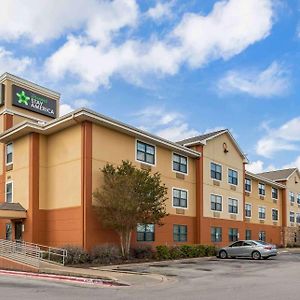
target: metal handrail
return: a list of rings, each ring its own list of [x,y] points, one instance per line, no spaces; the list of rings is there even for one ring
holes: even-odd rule
[[[13,258],[20,261],[25,262],[39,266],[41,260],[64,265],[67,255],[67,250],[65,249],[54,247],[50,247],[42,245],[27,242],[23,241],[13,241],[0,239],[0,255]]]

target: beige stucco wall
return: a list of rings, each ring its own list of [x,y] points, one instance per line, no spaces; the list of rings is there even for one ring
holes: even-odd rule
[[[77,125],[54,134],[40,138],[40,209],[53,209],[80,206],[81,204],[81,126]]]
[[[227,134],[223,134],[213,139],[208,141],[204,147],[203,154],[203,213],[205,217],[214,217],[214,211],[211,210],[210,195],[212,194],[221,195],[223,199],[222,202],[222,212],[218,212],[221,219],[234,219],[242,221],[243,217],[243,159],[235,147],[233,143]],[[210,167],[211,162],[213,162],[222,165],[222,179],[219,183],[219,186],[214,184],[214,180],[211,178]],[[236,186],[236,190],[232,190],[231,186],[228,182],[228,168],[238,171],[238,185]],[[238,199],[238,214],[232,214],[228,213],[228,198]],[[228,151],[226,154],[224,151],[223,144],[226,143]]]
[[[136,140],[134,137],[103,127],[93,124],[93,131],[92,138],[93,142],[92,153],[92,187],[93,191],[100,187],[101,187],[103,178],[100,170],[108,162],[116,165],[121,163],[124,160],[131,160],[136,166],[140,167],[141,163],[137,161],[135,157],[136,149]],[[185,216],[196,216],[196,209],[195,178],[195,161],[191,158],[188,159],[188,175],[185,176],[185,179],[180,179],[176,178],[176,173],[172,171],[172,159],[173,151],[157,146],[156,149],[156,165],[152,167],[152,172],[160,172],[163,183],[165,183],[168,188],[167,212],[176,215],[176,208],[172,208],[172,187],[174,187],[188,190],[188,209],[185,210]],[[140,140],[147,143],[152,144],[146,140]]]
[[[283,190],[275,186],[274,187],[278,189],[278,200],[274,201],[272,198],[272,185],[265,182],[261,182],[265,184],[265,195],[264,199],[261,199],[259,193],[258,189],[258,185],[260,181],[254,178],[248,178],[251,179],[251,193],[246,193],[245,204],[252,204],[252,214],[251,218],[247,218],[250,223],[261,224],[282,226],[282,213],[281,209],[282,197]],[[259,213],[258,211],[259,207],[265,207],[266,211],[266,217],[263,223],[259,218]],[[278,221],[274,223],[272,219],[272,209],[278,209]]]
[[[296,171],[289,179],[286,183],[287,188],[286,190],[287,214],[287,226],[289,226],[291,227],[296,224],[296,217],[297,213],[300,213],[300,205],[297,204],[297,197],[300,192],[300,178]],[[293,205],[291,203],[289,197],[289,192],[294,192],[295,201]],[[295,214],[295,223],[293,224],[291,224],[290,219],[290,211],[294,212]]]
[[[29,206],[29,136],[26,136],[14,141],[13,146],[13,170],[7,171],[6,174],[6,182],[13,181],[13,203],[20,203],[27,210]]]

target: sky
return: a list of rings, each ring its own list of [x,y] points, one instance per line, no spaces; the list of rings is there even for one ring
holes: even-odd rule
[[[110,0],[1,0],[0,21],[0,73],[9,72],[50,88],[61,93],[61,115],[80,107],[87,107],[103,114],[171,140],[175,141],[211,131],[227,128],[231,131],[250,161],[248,171],[257,172],[289,167],[300,167],[300,104],[298,95],[300,91],[300,0],[225,0],[221,1],[203,0]]]

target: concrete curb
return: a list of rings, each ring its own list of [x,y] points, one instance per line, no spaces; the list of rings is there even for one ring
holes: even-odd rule
[[[0,275],[7,275],[25,277],[41,279],[60,281],[78,283],[90,285],[95,285],[100,286],[98,285],[107,286],[129,286],[129,285],[111,280],[107,280],[99,279],[88,277],[72,276],[57,274],[36,273],[30,272],[13,271],[7,270],[0,270]]]

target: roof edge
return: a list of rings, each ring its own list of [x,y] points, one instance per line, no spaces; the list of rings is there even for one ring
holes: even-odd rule
[[[282,184],[275,181],[269,179],[265,177],[252,173],[248,171],[245,171],[245,175],[249,175],[248,176],[259,180],[275,186],[280,188],[285,189],[286,187],[286,186]]]

